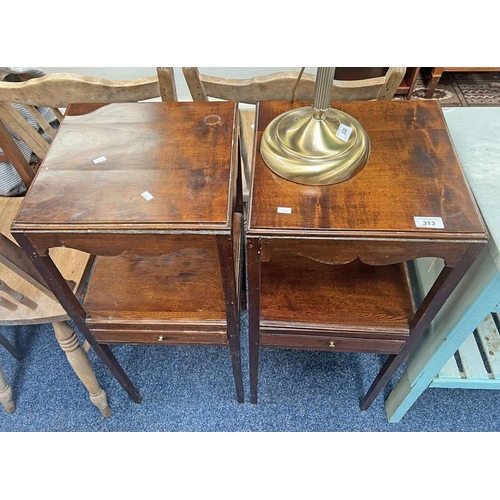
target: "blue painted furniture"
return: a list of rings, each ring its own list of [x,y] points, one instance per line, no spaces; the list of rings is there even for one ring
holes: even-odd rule
[[[444,108],[444,114],[461,164],[490,232],[490,241],[476,260],[435,319],[418,346],[407,359],[406,368],[401,378],[386,400],[386,410],[389,422],[399,422],[412,405],[427,387],[486,389],[500,389],[500,338],[497,314],[500,310],[500,107]],[[418,282],[424,293],[442,267],[442,263],[434,259],[420,259],[416,265]]]

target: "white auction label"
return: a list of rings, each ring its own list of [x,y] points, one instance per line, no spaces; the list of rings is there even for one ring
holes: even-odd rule
[[[350,127],[346,125],[341,123],[337,131],[336,136],[345,142],[348,141],[353,129]]]
[[[141,192],[141,196],[147,201],[149,201],[153,199],[154,198],[152,194],[147,191],[146,191],[142,193]]]
[[[101,157],[94,159],[93,162],[95,164],[101,163],[105,161],[106,161],[106,157],[105,156],[101,156]]]
[[[416,227],[421,228],[441,229],[444,228],[443,221],[441,217],[414,217]]]
[[[277,209],[277,213],[290,214],[292,213],[292,209],[288,207],[278,207]]]

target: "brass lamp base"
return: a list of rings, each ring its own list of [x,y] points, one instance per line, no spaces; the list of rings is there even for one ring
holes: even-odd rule
[[[267,166],[278,175],[293,182],[309,185],[327,185],[343,182],[353,177],[362,170],[367,161],[370,150],[370,143],[367,133],[358,121],[342,111],[330,108],[326,109],[317,109],[311,106],[294,109],[278,116],[268,125],[263,134],[260,151]]]

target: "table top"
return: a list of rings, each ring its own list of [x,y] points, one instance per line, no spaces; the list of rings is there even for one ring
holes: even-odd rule
[[[13,229],[30,231],[51,230],[77,231],[119,229],[125,231],[147,231],[230,228],[236,189],[237,105],[232,102],[142,102],[101,105],[75,104],[68,107],[65,117],[16,218]]]
[[[489,248],[500,270],[500,197],[498,191],[500,187],[500,107],[458,107],[456,108],[444,108],[444,115],[455,145],[459,159],[469,182],[490,234]]]
[[[328,186],[307,186],[285,180],[273,173],[264,163],[259,152],[260,139],[267,124],[275,117],[293,107],[310,105],[306,103],[268,102],[259,103],[257,118],[257,146],[251,192],[248,235],[311,236],[343,236],[368,238],[461,239],[486,239],[487,235],[482,219],[458,160],[439,104],[434,101],[374,101],[333,103],[333,107],[349,114],[358,120],[367,131],[371,144],[370,157],[364,169],[351,180]],[[416,217],[441,219],[443,228],[417,227]]]

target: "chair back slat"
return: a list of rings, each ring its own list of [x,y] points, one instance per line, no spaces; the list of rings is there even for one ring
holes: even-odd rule
[[[2,264],[9,269],[31,284],[40,291],[49,297],[54,298],[52,293],[32,263],[22,249],[3,234],[0,233],[0,265]]]
[[[40,127],[49,138],[54,139],[56,131],[46,119],[38,110],[35,106],[27,105],[26,107],[35,119]]]
[[[0,296],[0,307],[7,309],[11,311],[14,311],[18,309],[18,306],[4,297]]]
[[[14,133],[17,137],[21,138],[28,146],[39,158],[43,158],[48,150],[48,143],[38,131],[29,123],[26,120],[19,111],[6,102],[0,102],[0,118]]]
[[[4,281],[0,280],[0,291],[8,295],[14,300],[19,303],[33,310],[37,308],[38,304],[25,295],[7,285]]]
[[[64,115],[63,114],[58,108],[50,107],[51,110],[54,114],[59,122],[62,121]]]
[[[23,155],[13,138],[1,119],[0,120],[0,147],[3,151],[7,159],[14,167],[24,183],[29,186],[35,174],[34,170],[31,166],[28,161]]]

